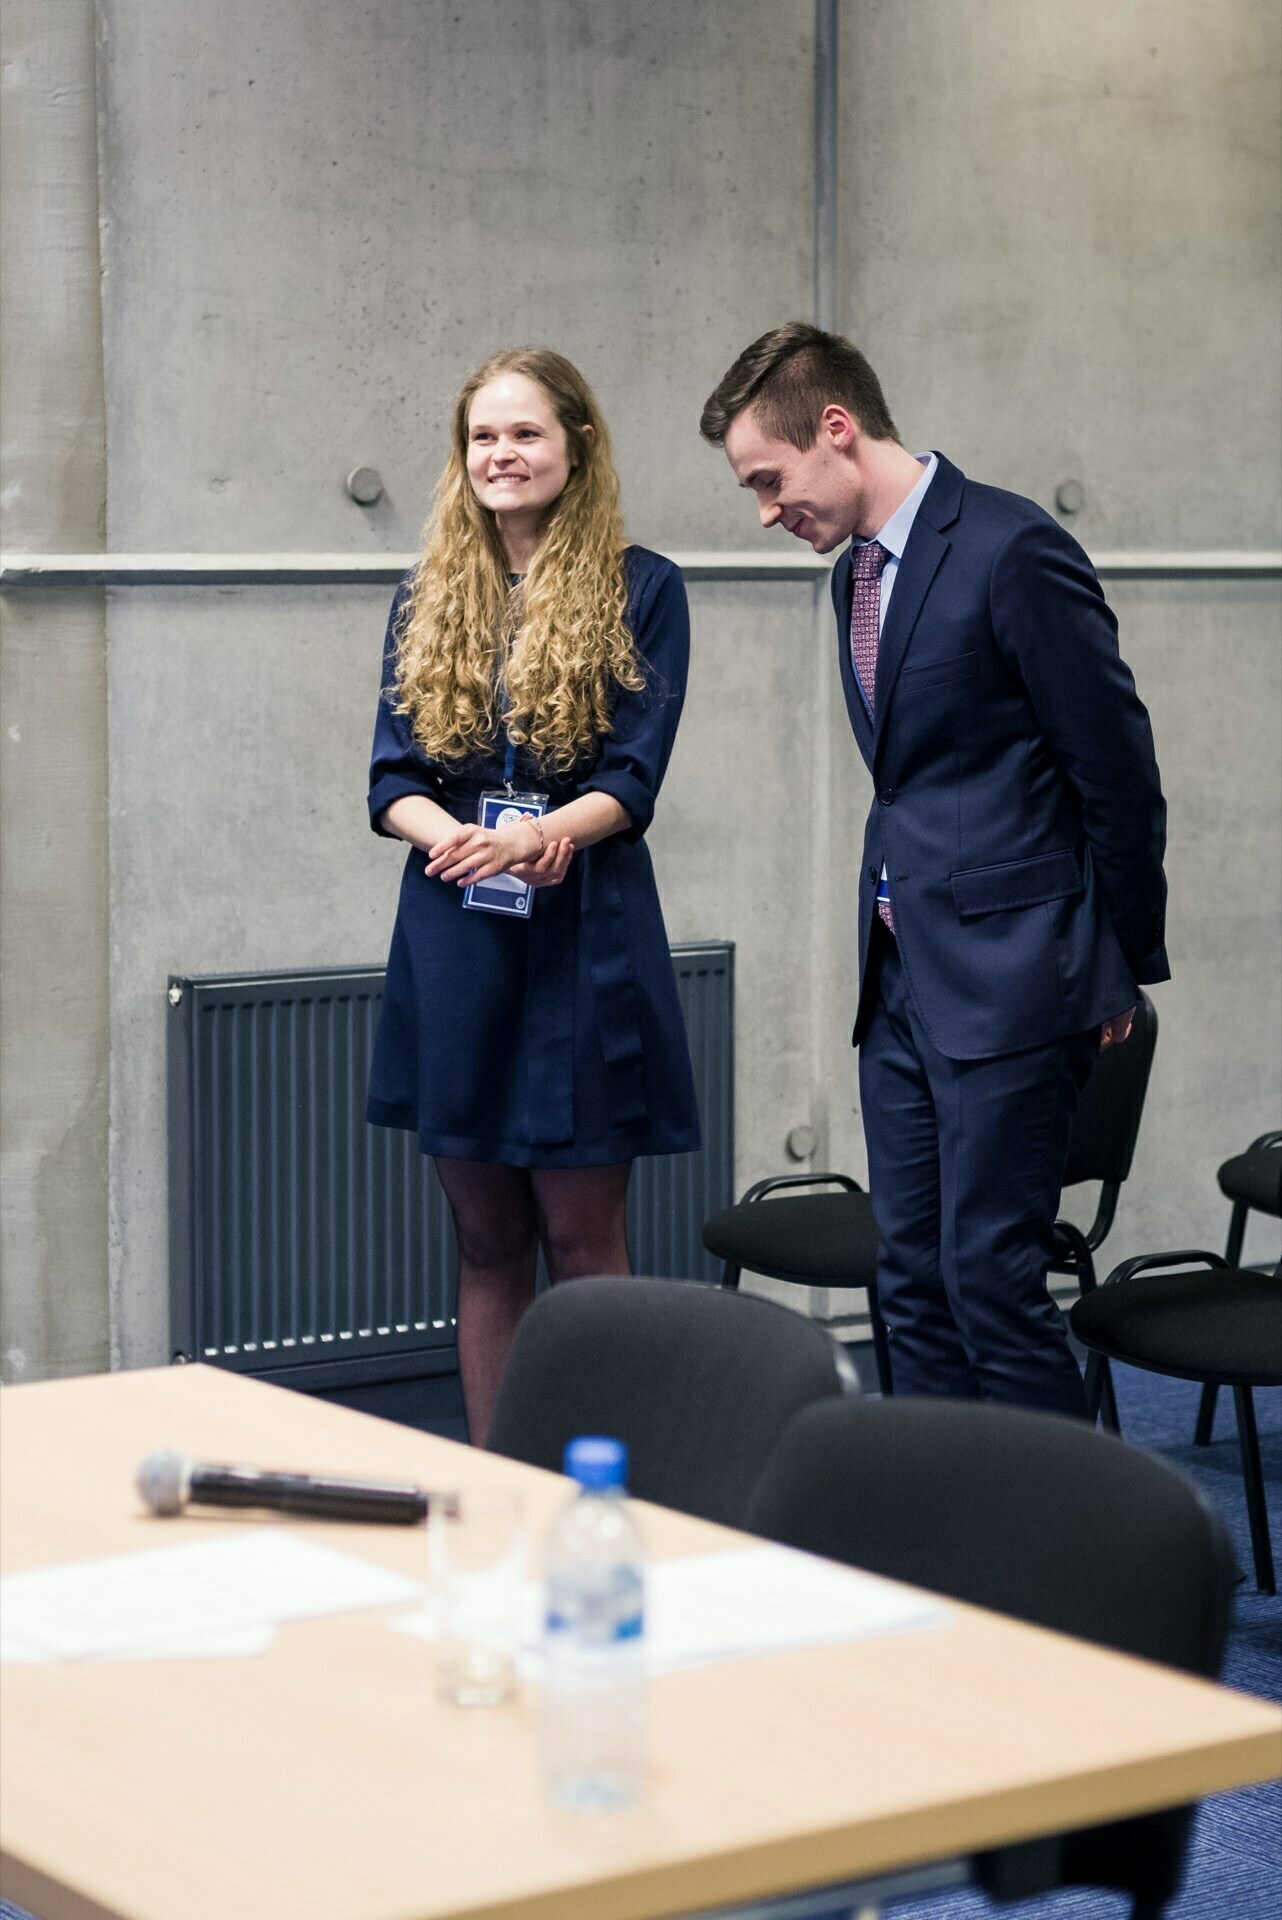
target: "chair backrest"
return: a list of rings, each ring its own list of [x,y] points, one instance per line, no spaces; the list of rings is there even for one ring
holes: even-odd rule
[[[565,1443],[580,1433],[607,1433],[624,1441],[629,1449],[629,1487],[634,1494],[706,1519],[740,1527],[765,1462],[788,1421],[809,1403],[858,1389],[852,1366],[834,1339],[802,1315],[765,1300],[694,1283],[644,1277],[576,1279],[557,1286],[536,1301],[518,1327],[489,1433],[489,1450],[559,1472]]]
[[[774,1539],[1124,1651],[1210,1676],[1218,1673],[1226,1633],[1233,1561],[1222,1524],[1194,1487],[1170,1466],[1083,1422],[988,1402],[897,1398],[820,1405],[799,1413],[779,1442],[750,1509],[749,1527]]]
[[[1235,1566],[1223,1525],[1198,1492],[1174,1470],[1079,1421],[978,1401],[895,1399],[818,1405],[799,1414],[779,1442],[749,1511],[748,1529],[788,1544],[1117,1649],[1212,1677],[1220,1672]],[[1111,1885],[1160,1903],[1178,1887],[1191,1816],[1185,1808],[1079,1832],[1054,1843],[1054,1868],[1018,1861],[1018,1849],[992,1856],[979,1877],[1003,1898],[1069,1883]],[[1021,1887],[1019,1875],[1044,1875]]]
[[[1218,1182],[1225,1197],[1246,1208],[1282,1218],[1282,1134],[1274,1132],[1262,1136],[1245,1151],[1230,1158],[1218,1168]]]
[[[1091,1179],[1118,1185],[1129,1176],[1149,1080],[1158,1031],[1157,1012],[1148,996],[1140,990],[1130,1036],[1122,1045],[1112,1046],[1100,1054],[1080,1098],[1071,1136],[1063,1187]]]

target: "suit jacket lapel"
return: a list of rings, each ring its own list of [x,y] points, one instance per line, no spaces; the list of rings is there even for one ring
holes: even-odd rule
[[[842,687],[853,732],[862,755],[870,767],[872,759],[873,729],[854,672],[850,640],[851,609],[853,588],[851,552],[848,548],[838,561],[834,570],[834,596],[838,634],[838,658]]]
[[[881,738],[904,656],[931,584],[951,542],[943,530],[957,518],[963,482],[961,472],[940,455],[936,474],[918,509],[898,570],[879,645],[876,672],[874,753]]]

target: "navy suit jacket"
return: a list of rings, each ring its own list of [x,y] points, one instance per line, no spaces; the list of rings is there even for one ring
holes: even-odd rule
[[[860,877],[860,1001],[854,1036],[857,1044],[867,1017],[866,966],[880,868],[888,872],[899,949],[913,1003],[933,1044],[958,1061],[1012,1052],[1095,1026],[1134,1004],[1137,984],[1170,977],[1165,950],[1165,813],[1149,718],[1118,650],[1116,625],[1088,559],[1077,543],[1032,501],[974,482],[941,455],[900,561],[879,647],[872,722],[854,677],[850,651],[851,558],[843,554],[832,574],[842,681],[854,734],[874,782]]]

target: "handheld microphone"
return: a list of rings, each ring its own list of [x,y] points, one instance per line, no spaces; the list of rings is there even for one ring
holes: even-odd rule
[[[137,1488],[151,1513],[165,1518],[178,1514],[189,1504],[245,1509],[260,1508],[311,1519],[411,1525],[423,1522],[433,1504],[449,1513],[457,1511],[458,1495],[428,1494],[411,1482],[366,1482],[338,1477],[258,1470],[242,1466],[199,1464],[176,1452],[164,1450],[149,1455],[138,1469]]]

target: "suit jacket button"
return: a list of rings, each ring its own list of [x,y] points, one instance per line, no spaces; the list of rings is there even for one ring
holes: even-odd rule
[[[867,870],[868,879],[872,882],[876,883],[878,876],[878,869],[874,866],[869,866]]]
[[[894,788],[888,787],[881,790],[879,797],[881,804],[888,806],[893,803],[894,795]]]

